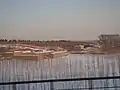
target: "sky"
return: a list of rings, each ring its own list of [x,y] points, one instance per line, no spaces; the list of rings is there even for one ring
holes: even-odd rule
[[[0,0],[0,38],[14,39],[18,39],[39,40],[54,40],[58,39],[73,40],[92,40],[97,39],[100,34],[116,34],[116,33],[120,34],[120,0]]]

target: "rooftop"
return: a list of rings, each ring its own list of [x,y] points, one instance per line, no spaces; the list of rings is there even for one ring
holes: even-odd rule
[[[102,34],[99,36],[108,37],[115,37],[120,35],[118,34]]]

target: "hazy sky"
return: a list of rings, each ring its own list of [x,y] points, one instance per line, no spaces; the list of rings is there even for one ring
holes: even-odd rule
[[[84,40],[97,39],[98,34],[106,33],[104,34],[111,33],[116,33],[120,34],[120,0],[0,0],[0,37],[4,38],[15,39],[21,39],[42,40],[60,39],[79,40]]]

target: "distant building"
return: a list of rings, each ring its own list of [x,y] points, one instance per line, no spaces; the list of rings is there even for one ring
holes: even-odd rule
[[[119,34],[111,34],[113,35],[107,34],[103,34],[99,36],[99,39],[102,40],[108,40],[110,38],[119,37]]]
[[[106,35],[107,34],[103,35],[100,35],[99,38],[100,44],[103,49],[108,49],[120,47],[120,35],[118,34],[108,35],[110,34]]]

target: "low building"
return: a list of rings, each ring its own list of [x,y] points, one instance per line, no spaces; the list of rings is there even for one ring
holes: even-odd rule
[[[112,47],[120,47],[120,36],[118,37],[111,38],[111,41]]]
[[[102,49],[107,50],[113,48],[119,48],[120,46],[120,35],[119,34],[115,34],[111,35],[107,34],[109,35],[100,35],[99,38],[99,42],[101,46]]]

